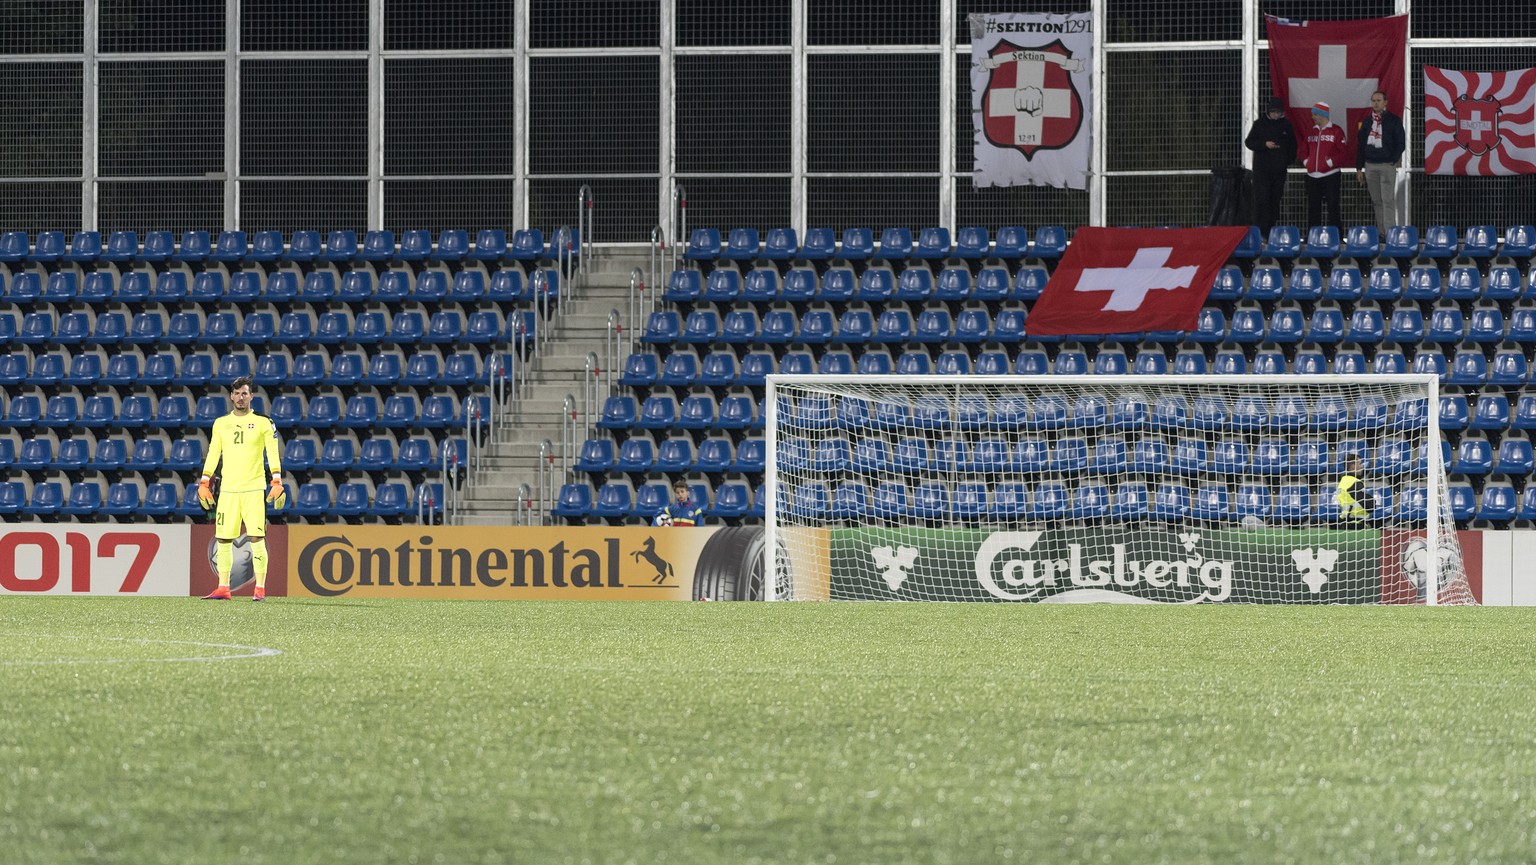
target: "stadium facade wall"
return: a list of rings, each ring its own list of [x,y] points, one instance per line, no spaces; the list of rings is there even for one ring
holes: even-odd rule
[[[598,242],[643,243],[658,224],[677,238],[683,201],[692,225],[807,227],[1050,224],[1199,225],[1208,221],[1211,169],[1248,161],[1240,139],[1269,89],[1262,13],[1298,19],[1338,17],[1338,4],[1145,0],[855,3],[850,0],[753,0],[724,4],[685,0],[465,0],[448,6],[411,0],[346,0],[329,4],[204,0],[174,4],[178,21],[110,0],[9,5],[0,33],[0,89],[11,96],[0,122],[0,228],[29,230],[387,229],[552,226],[572,221],[580,185],[594,187]],[[1104,82],[1095,93],[1105,162],[1088,191],[973,187],[967,13],[1091,11],[1102,35]],[[1525,5],[1512,0],[1473,5],[1439,1],[1411,4],[1408,118],[1411,164],[1421,164],[1422,65],[1491,71],[1536,66],[1536,42]],[[1427,178],[1416,167],[1410,183],[1412,223],[1419,224],[1526,223],[1536,178]],[[1408,12],[1407,0],[1372,0],[1348,8],[1354,18]],[[1369,202],[1350,194],[1345,216],[1369,223]],[[1296,189],[1282,219],[1300,222],[1302,197]]]

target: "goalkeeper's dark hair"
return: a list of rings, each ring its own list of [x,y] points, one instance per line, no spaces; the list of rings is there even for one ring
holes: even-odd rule
[[[234,392],[242,387],[252,388],[253,385],[251,376],[240,376],[232,381],[229,388],[230,392]]]

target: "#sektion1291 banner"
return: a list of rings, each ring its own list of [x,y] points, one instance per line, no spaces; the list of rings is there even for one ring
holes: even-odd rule
[[[1090,169],[1091,148],[1093,28],[1091,14],[1086,13],[969,14],[972,45],[971,82],[975,136],[973,184],[977,187],[1032,185],[1085,190]]]

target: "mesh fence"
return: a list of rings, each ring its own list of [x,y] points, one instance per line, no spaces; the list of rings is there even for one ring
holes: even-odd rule
[[[974,188],[968,14],[1090,11],[1091,0],[947,0],[811,0],[804,5],[804,45],[794,46],[794,5],[775,0],[531,0],[523,7],[500,0],[241,0],[97,0],[90,32],[84,0],[15,0],[5,4],[0,39],[0,178],[6,227],[77,226],[93,211],[97,229],[179,227],[210,219],[312,228],[316,221],[350,220],[349,227],[553,226],[573,220],[575,189],[589,183],[603,205],[594,212],[600,241],[642,243],[668,210],[673,177],[689,187],[693,224],[826,226],[1068,224],[1200,225],[1210,219],[1211,171],[1243,161],[1244,105],[1271,93],[1264,42],[1250,67],[1239,45],[1245,20],[1268,14],[1299,20],[1391,16],[1400,0],[1365,0],[1342,11],[1334,0],[1099,0],[1105,43],[1101,91],[1105,159],[1086,190]],[[1536,67],[1536,34],[1523,7],[1501,0],[1488,8],[1449,3],[1413,4],[1410,17],[1410,220],[1419,225],[1529,222],[1533,178],[1429,177],[1422,173],[1424,65],[1490,71]],[[1366,195],[1352,183],[1344,187],[1345,222],[1371,221]],[[1303,223],[1299,170],[1280,215],[1288,223]],[[382,51],[383,93],[370,95],[370,51]],[[239,45],[226,45],[227,15],[239,14]],[[228,62],[238,63],[239,90],[225,93]],[[382,21],[382,44],[370,45],[370,19]],[[163,189],[136,179],[171,179]]]

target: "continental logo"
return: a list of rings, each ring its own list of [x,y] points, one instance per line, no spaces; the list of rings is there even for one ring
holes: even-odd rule
[[[393,547],[358,546],[344,534],[317,537],[303,547],[297,559],[297,575],[306,589],[317,596],[335,597],[361,587],[472,588],[561,588],[602,590],[641,586],[656,588],[676,587],[672,565],[656,553],[654,540],[650,538],[639,549],[625,553],[618,538],[605,538],[596,547],[576,547],[560,541],[547,548],[467,548],[436,544],[430,535],[408,540]],[[625,583],[621,574],[625,562],[643,567],[644,575],[632,583]]]

